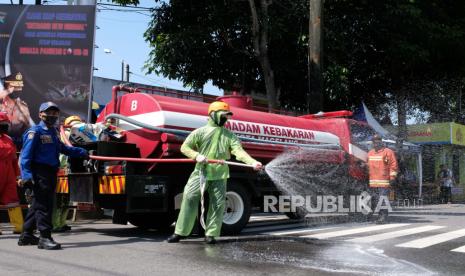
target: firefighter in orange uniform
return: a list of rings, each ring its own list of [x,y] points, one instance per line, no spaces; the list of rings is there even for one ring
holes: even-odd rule
[[[23,217],[21,207],[19,207],[19,199],[17,191],[17,179],[20,174],[16,152],[16,148],[11,138],[7,134],[10,123],[6,113],[0,111],[0,170],[1,174],[0,181],[0,204],[6,205],[8,208],[8,213],[10,218],[10,222],[14,227],[13,232],[19,234],[22,232],[23,222]]]
[[[389,197],[390,189],[397,176],[398,171],[398,167],[395,154],[391,149],[385,147],[383,143],[382,139],[379,135],[375,135],[372,139],[373,145],[373,149],[370,150],[368,154],[369,183],[369,187],[372,191],[372,206],[376,207],[381,196]],[[378,218],[376,222],[382,224],[386,222],[388,215],[388,210],[384,208],[379,210]]]

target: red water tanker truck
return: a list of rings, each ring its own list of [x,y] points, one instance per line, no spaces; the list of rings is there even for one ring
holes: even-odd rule
[[[112,99],[99,115],[97,122],[103,122],[109,119],[126,133],[123,142],[102,142],[86,145],[88,149],[94,149],[93,155],[103,157],[113,157],[106,160],[94,160],[87,169],[72,164],[67,181],[61,181],[58,190],[63,192],[69,191],[63,186],[68,184],[71,201],[95,203],[102,208],[113,209],[113,222],[124,224],[129,223],[144,228],[161,228],[169,226],[174,222],[181,202],[183,188],[194,167],[194,163],[181,161],[180,145],[191,130],[206,125],[208,105],[214,98],[181,94],[167,94],[163,91],[115,86],[112,91]],[[230,104],[233,116],[226,126],[240,137],[244,148],[251,156],[265,164],[285,151],[303,149],[305,162],[327,165],[338,165],[340,175],[344,175],[347,179],[336,185],[348,185],[348,183],[363,183],[366,177],[362,164],[366,157],[363,141],[368,140],[363,136],[371,133],[368,127],[349,118],[352,112],[346,111],[331,112],[300,116],[283,115],[254,110],[252,99],[245,96],[231,95],[216,98]],[[280,194],[276,187],[265,174],[259,174],[249,168],[230,166],[231,176],[228,182],[226,206],[223,229],[225,233],[232,234],[240,232],[247,223],[252,211],[263,206],[263,196]]]

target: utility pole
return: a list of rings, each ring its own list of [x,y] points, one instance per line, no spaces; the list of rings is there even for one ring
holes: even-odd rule
[[[124,82],[124,74],[125,76],[124,72],[125,68],[125,63],[123,59],[121,62],[121,82]]]
[[[322,4],[323,0],[309,0],[309,30],[308,53],[308,89],[307,99],[308,111],[311,113],[316,113],[323,110],[322,83],[322,50],[323,46],[322,35],[322,26],[323,22],[322,17],[322,11],[323,7]]]
[[[129,64],[126,64],[126,82],[130,83],[129,82],[130,70],[130,68]]]

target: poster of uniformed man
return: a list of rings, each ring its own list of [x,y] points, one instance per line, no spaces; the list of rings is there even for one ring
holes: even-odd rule
[[[3,79],[3,85],[4,89],[0,93],[0,111],[6,113],[11,123],[11,126],[9,131],[9,135],[16,138],[21,136],[24,132],[26,130],[35,124],[30,115],[29,109],[26,103],[21,98],[21,94],[23,90],[24,83],[22,74],[19,72]],[[20,141],[14,141],[18,144]]]

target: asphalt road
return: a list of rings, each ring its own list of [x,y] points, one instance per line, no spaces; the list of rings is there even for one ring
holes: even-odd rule
[[[465,275],[465,204],[425,206],[421,208],[399,210],[392,214],[390,224],[378,225],[370,223],[350,222],[309,227],[305,222],[291,221],[282,216],[254,216],[242,235],[238,237],[222,237],[218,245],[204,245],[202,238],[194,237],[178,244],[169,244],[164,241],[169,234],[155,231],[143,231],[131,226],[112,225],[109,220],[89,221],[74,223],[72,232],[54,235],[55,239],[62,243],[64,249],[57,251],[44,251],[32,246],[20,247],[16,245],[17,237],[7,228],[0,237],[0,275],[169,275],[174,273],[183,275],[341,275]],[[2,224],[3,230],[8,225]]]

